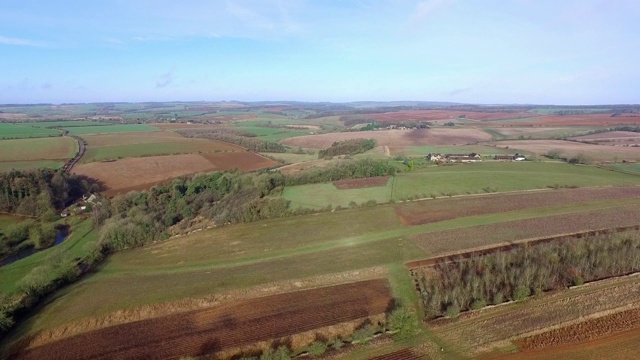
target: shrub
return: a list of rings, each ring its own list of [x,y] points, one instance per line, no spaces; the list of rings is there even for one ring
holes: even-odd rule
[[[355,331],[352,337],[353,337],[353,343],[358,343],[363,344],[367,342],[372,338],[375,333],[375,327],[371,324],[369,324]]]
[[[513,295],[513,299],[517,301],[519,301],[523,300],[528,297],[531,293],[529,288],[525,286],[518,286],[514,291]]]
[[[327,345],[323,342],[319,341],[315,341],[315,342],[308,346],[307,351],[313,356],[319,356],[325,353],[327,349]]]
[[[471,305],[471,309],[476,310],[478,310],[483,308],[487,306],[487,304],[486,300],[482,299],[475,299]]]
[[[344,342],[339,338],[337,338],[333,341],[332,346],[333,348],[337,350],[341,349],[344,345]]]
[[[389,313],[387,325],[389,330],[395,332],[394,337],[399,340],[404,340],[409,338],[416,334],[419,330],[418,321],[414,313],[403,307],[393,310],[390,315]]]
[[[444,315],[449,318],[454,318],[458,316],[460,312],[460,308],[458,304],[454,302],[453,302],[446,307],[445,313]]]

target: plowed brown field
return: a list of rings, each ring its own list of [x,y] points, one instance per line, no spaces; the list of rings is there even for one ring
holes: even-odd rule
[[[355,139],[375,139],[378,146],[409,146],[432,145],[460,145],[490,140],[492,136],[481,130],[470,128],[454,129],[456,128],[435,128],[431,129],[399,130],[364,131],[356,132],[346,132],[309,135],[286,139],[281,141],[284,145],[299,146],[304,148],[323,149],[330,147],[334,142]]]
[[[20,359],[157,359],[176,358],[187,355],[198,356],[269,340],[276,339],[319,328],[383,313],[387,310],[392,298],[386,280],[371,280],[361,282],[271,296],[243,301],[234,304],[108,327],[26,350],[13,358]]]
[[[513,126],[602,126],[625,125],[636,125],[640,124],[640,116],[629,116],[630,114],[620,116],[612,117],[611,114],[588,114],[586,115],[548,115],[532,117],[530,120],[517,119],[512,122]],[[496,121],[496,125],[504,125],[511,123],[508,119]],[[488,125],[492,120],[486,120]]]
[[[516,220],[493,224],[468,227],[422,234],[412,236],[418,246],[432,256],[438,256],[458,252],[462,249],[475,249],[506,243],[544,238],[565,234],[619,227],[628,227],[640,225],[640,205],[631,205],[573,214],[542,217],[523,220]]]
[[[612,132],[607,132],[587,135],[574,137],[570,138],[571,140],[585,142],[609,145],[631,145],[640,143],[640,133],[636,132],[622,131],[610,131]]]
[[[403,349],[398,351],[383,355],[372,358],[369,360],[418,360],[422,359],[422,357],[408,349]]]
[[[618,332],[638,328],[640,328],[640,308],[639,308],[616,313],[606,316],[589,320],[563,328],[553,330],[540,334],[524,338],[515,342],[518,347],[523,351],[542,348],[564,344],[582,342],[592,340]]]
[[[632,187],[600,188],[587,188],[533,191],[507,194],[492,194],[444,199],[427,200],[408,203],[396,206],[396,213],[403,224],[408,225],[417,225],[463,217],[520,210],[538,207],[545,207],[573,203],[632,198],[640,198],[640,186]]]
[[[382,121],[431,121],[444,120],[449,121],[457,118],[464,114],[464,119],[473,120],[483,120],[487,121],[501,119],[512,119],[535,116],[533,114],[524,112],[477,112],[469,111],[447,110],[411,110],[407,111],[403,111],[362,115]]]
[[[336,188],[343,190],[344,189],[352,189],[374,187],[385,186],[389,180],[389,176],[382,176],[378,177],[374,177],[358,179],[345,179],[332,182]]]
[[[130,158],[109,162],[96,162],[75,166],[73,172],[100,180],[108,190],[103,193],[108,196],[133,190],[141,190],[149,188],[157,184],[174,178],[199,172],[232,170],[237,169],[244,171],[254,170],[272,166],[277,163],[252,152],[243,151],[241,152],[224,152],[204,155],[192,154]]]

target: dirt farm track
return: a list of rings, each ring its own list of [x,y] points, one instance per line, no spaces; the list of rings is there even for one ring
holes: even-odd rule
[[[81,334],[23,351],[9,359],[66,359],[157,359],[178,358],[182,356],[199,356],[270,340],[277,339],[320,328],[384,313],[390,304],[391,296],[386,280],[371,280],[360,282],[257,298],[221,306],[118,325]]]

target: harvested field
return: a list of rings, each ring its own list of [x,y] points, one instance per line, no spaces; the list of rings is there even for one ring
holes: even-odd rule
[[[546,359],[551,360],[559,359],[592,360],[606,359],[629,360],[634,360],[638,358],[638,344],[640,344],[640,328],[636,328],[585,342],[557,346],[538,350],[522,352],[498,357],[487,357],[487,359],[497,359],[524,360],[531,359],[542,360]]]
[[[581,154],[585,155],[590,159],[597,162],[609,161],[634,160],[632,161],[640,160],[640,148],[589,144],[574,141],[552,140],[514,140],[512,141],[503,141],[493,142],[492,144],[499,148],[508,148],[512,150],[521,150],[531,152],[540,155],[545,155],[551,151],[560,150],[560,156],[569,158]]]
[[[518,119],[511,121],[508,119],[498,120],[495,125],[499,126],[508,124],[512,122],[514,126],[540,126],[547,127],[551,126],[555,127],[574,126],[598,126],[629,125],[636,125],[640,124],[640,116],[620,116],[612,117],[611,114],[587,114],[583,115],[547,115],[532,117],[529,119]],[[488,123],[492,120],[482,120]]]
[[[409,349],[404,349],[387,354],[374,357],[369,360],[419,360],[423,358]]]
[[[348,189],[352,189],[373,187],[386,186],[389,179],[389,176],[383,176],[379,177],[375,177],[356,179],[347,179],[335,181],[333,183],[335,187],[341,190]]]
[[[71,134],[76,135],[99,134],[119,133],[138,132],[147,132],[156,130],[156,128],[143,124],[120,124],[116,125],[111,125],[89,126],[81,126],[64,128]]]
[[[201,155],[213,165],[213,171],[223,171],[237,169],[243,171],[250,171],[274,166],[278,163],[276,162],[253,152],[246,151],[242,152],[232,152],[208,154]]]
[[[515,342],[519,349],[524,351],[571,343],[585,342],[592,340],[618,332],[640,328],[640,308],[636,308],[629,310],[620,312],[605,316],[587,320],[583,322],[520,339]]]
[[[611,145],[626,146],[640,144],[640,133],[636,132],[622,131],[612,131],[608,132],[586,135],[569,138],[571,140],[592,143],[598,144]]]
[[[503,305],[463,314],[459,318],[452,320],[444,319],[433,321],[428,325],[435,334],[443,340],[456,346],[468,355],[476,355],[480,353],[512,346],[512,341],[533,336],[554,329],[575,325],[592,318],[598,318],[638,307],[640,296],[640,282],[630,276],[605,280],[584,286],[547,295],[522,302]],[[554,354],[554,348],[549,348],[549,355]],[[515,355],[518,359],[520,354],[509,354],[508,359]],[[554,359],[561,358],[556,354]],[[587,343],[580,343],[578,347]]]
[[[437,256],[457,252],[460,248],[471,249],[476,249],[492,245],[561,235],[593,230],[607,229],[617,227],[628,227],[640,225],[640,205],[629,205],[575,214],[550,216],[545,216],[523,220],[516,220],[486,225],[468,227],[416,235],[412,236],[418,246],[432,256]]]
[[[487,121],[501,119],[510,119],[526,117],[531,117],[532,113],[520,112],[477,112],[469,111],[447,110],[409,110],[407,111],[401,111],[384,113],[370,114],[364,114],[363,116],[374,118],[380,121],[436,121],[441,120],[448,121],[458,119],[462,114],[466,120],[480,120]]]
[[[492,136],[481,130],[470,129],[432,128],[434,129],[400,130],[392,130],[349,132],[332,133],[313,135],[309,135],[286,139],[281,141],[283,144],[291,146],[299,146],[304,148],[323,149],[330,147],[334,142],[355,139],[372,139],[376,140],[378,146],[409,146],[432,145],[460,145],[490,140]]]
[[[396,212],[403,225],[419,225],[462,217],[521,210],[530,208],[554,206],[565,204],[607,200],[634,198],[640,198],[640,185],[631,187],[597,188],[587,188],[548,190],[502,194],[492,194],[454,198],[448,199],[444,198],[408,203],[396,206]]]
[[[384,313],[392,300],[386,280],[372,280],[342,285],[282,294],[242,301],[233,304],[114,326],[90,332],[21,351],[19,359],[108,359],[169,358],[189,355],[198,356],[248,345],[258,342],[281,338],[303,332]]]
[[[88,176],[102,181],[107,188],[105,194],[109,196],[133,190],[140,190],[149,188],[163,181],[169,180],[177,177],[200,172],[229,170],[237,168],[244,171],[253,170],[272,166],[275,162],[251,152],[229,152],[203,155],[192,154],[130,158],[107,162],[97,162],[79,165],[74,168],[73,172],[82,175]]]

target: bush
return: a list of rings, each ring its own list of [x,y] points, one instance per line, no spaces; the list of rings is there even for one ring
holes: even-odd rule
[[[454,302],[454,303],[449,304],[446,308],[444,315],[449,318],[454,318],[458,316],[460,312],[460,308],[458,304]]]
[[[419,331],[418,320],[414,313],[405,308],[400,307],[394,310],[389,314],[387,323],[389,331],[395,332],[394,337],[399,340],[404,340],[409,338],[413,336]]]
[[[341,349],[344,345],[344,342],[339,338],[337,338],[333,341],[332,346],[333,348],[337,350]]]
[[[355,331],[352,337],[353,339],[353,343],[358,343],[363,344],[369,341],[374,335],[376,330],[374,326],[370,324],[367,325]]]
[[[14,321],[11,316],[5,313],[4,311],[0,310],[0,333],[4,332],[8,330],[14,325]]]
[[[322,355],[326,352],[327,348],[327,344],[323,342],[319,341],[316,341],[307,347],[307,352],[313,356],[318,356]]]
[[[514,290],[513,297],[514,301],[519,301],[523,300],[528,297],[531,293],[529,288],[525,286],[519,286]]]
[[[487,304],[486,300],[482,299],[476,299],[471,305],[471,309],[476,310],[482,309],[483,308],[487,306]]]

